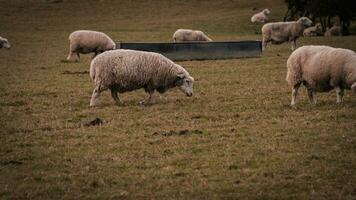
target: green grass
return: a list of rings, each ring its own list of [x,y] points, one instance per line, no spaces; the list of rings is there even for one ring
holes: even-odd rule
[[[117,41],[170,41],[172,33],[178,28],[191,28],[204,30],[215,40],[241,40],[260,39],[260,26],[249,23],[254,7],[261,9],[267,7],[272,9],[271,20],[280,21],[285,11],[285,5],[279,0],[246,0],[200,1],[196,0],[172,1],[161,1],[65,0],[61,3],[47,3],[43,0],[0,0],[0,34],[12,43],[12,50],[0,50],[0,199],[253,199],[356,199],[356,97],[347,91],[343,105],[337,105],[335,92],[317,94],[318,102],[316,106],[309,105],[305,90],[301,89],[300,100],[295,108],[290,107],[291,88],[286,84],[286,61],[291,52],[289,44],[270,46],[261,58],[180,62],[195,79],[194,96],[189,98],[176,89],[161,95],[154,106],[141,106],[137,103],[147,96],[142,90],[121,94],[124,105],[119,107],[114,104],[108,91],[102,94],[99,107],[89,108],[89,101],[94,86],[88,75],[90,56],[85,54],[79,63],[67,63],[62,61],[67,57],[69,32],[79,29],[93,29],[105,32]],[[298,45],[322,44],[356,50],[356,36],[327,38],[321,37],[299,39]],[[83,123],[97,118],[105,120],[103,126],[83,127]]]

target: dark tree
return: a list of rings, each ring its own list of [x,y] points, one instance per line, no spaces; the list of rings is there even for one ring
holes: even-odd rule
[[[319,21],[322,25],[324,32],[327,27],[332,27],[332,18],[337,17],[339,21],[340,27],[341,25],[343,35],[349,35],[349,28],[353,19],[356,19],[356,0],[285,0],[288,6],[288,10],[284,18],[285,21],[294,19],[302,16],[306,16],[310,18],[314,21]]]

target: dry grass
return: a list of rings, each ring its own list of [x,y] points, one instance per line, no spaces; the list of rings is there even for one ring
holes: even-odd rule
[[[104,31],[116,40],[131,41],[169,41],[176,28],[188,28],[201,29],[217,40],[259,39],[260,26],[248,23],[254,8],[272,7],[272,19],[277,20],[283,15],[285,7],[280,1],[259,0],[211,1],[186,0],[182,1],[155,1],[65,0],[61,3],[48,3],[44,1],[0,0],[0,25],[1,35],[8,38],[14,47],[9,51],[0,50],[0,127],[0,199],[110,199],[242,199],[356,199],[356,97],[347,92],[344,105],[337,105],[335,92],[317,94],[318,104],[314,106],[309,105],[305,91],[301,93],[300,102],[295,109],[290,107],[290,89],[285,82],[286,60],[290,54],[289,45],[271,46],[262,58],[226,60],[180,62],[196,79],[194,97],[188,98],[177,90],[170,91],[159,98],[157,104],[147,107],[136,104],[146,96],[142,90],[120,95],[126,104],[118,108],[113,103],[108,92],[102,94],[100,107],[89,109],[89,102],[93,86],[88,75],[90,56],[84,56],[80,63],[66,63],[60,61],[66,58],[68,46],[67,38],[70,32],[77,29],[92,29]],[[324,44],[356,50],[356,36],[329,38],[302,38],[299,44]],[[104,124],[99,127],[84,127],[79,124],[97,117],[103,118]]]

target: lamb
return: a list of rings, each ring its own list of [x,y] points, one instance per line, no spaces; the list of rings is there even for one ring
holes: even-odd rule
[[[173,35],[173,41],[176,42],[193,41],[212,41],[212,39],[211,39],[201,31],[197,30],[183,29],[178,29]]]
[[[177,87],[189,97],[193,96],[193,86],[194,78],[183,68],[162,55],[157,53],[121,49],[104,52],[92,60],[90,68],[90,78],[94,81],[95,85],[90,103],[90,106],[95,106],[100,93],[108,89],[110,89],[112,97],[119,106],[121,103],[118,94],[143,88],[149,94],[149,98],[145,101],[140,102],[144,104],[152,104],[155,102],[153,94],[157,91],[162,94],[171,88]]]
[[[268,16],[266,16],[270,14],[270,10],[268,9],[264,9],[264,10],[258,13],[257,13],[251,17],[251,22],[253,23],[257,22],[264,23],[268,21]]]
[[[320,23],[317,23],[316,25],[305,29],[303,33],[303,36],[317,36],[317,35],[322,33],[322,27]]]
[[[328,37],[335,36],[339,36],[343,35],[341,33],[341,27],[339,26],[334,25],[334,26],[329,29],[328,28],[324,34],[324,36]]]
[[[268,43],[276,44],[280,44],[288,41],[289,42],[293,42],[291,47],[292,51],[295,49],[296,45],[296,41],[299,37],[303,35],[304,29],[312,25],[312,21],[309,18],[305,17],[301,17],[300,19],[296,21],[286,22],[266,23],[262,28],[262,34],[263,38],[262,41],[262,45],[263,49],[265,49]]]
[[[310,103],[316,104],[315,92],[327,92],[335,88],[337,96],[337,103],[341,103],[343,100],[344,89],[351,89],[355,94],[356,90],[356,53],[350,50],[338,48],[334,48],[327,46],[302,46],[292,53],[287,61],[287,70],[288,68],[286,79],[289,85],[292,86],[292,96],[291,105],[294,106],[297,100],[298,89],[302,83],[306,87],[308,94]]]
[[[0,37],[0,49],[3,48],[10,49],[11,47],[10,43],[9,42],[6,38]]]
[[[70,60],[75,53],[77,57],[75,61],[79,61],[80,57],[79,53],[85,54],[94,52],[93,58],[100,53],[101,53],[108,50],[112,50],[116,48],[116,45],[112,39],[104,33],[95,31],[87,30],[80,30],[72,32],[69,36],[70,46],[69,54],[66,60]]]

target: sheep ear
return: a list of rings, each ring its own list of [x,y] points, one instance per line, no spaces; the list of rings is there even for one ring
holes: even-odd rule
[[[174,83],[175,83],[176,86],[181,86],[183,84],[184,74],[178,74]]]
[[[182,79],[185,77],[185,74],[181,73],[183,74],[179,74],[178,73],[177,78]]]

